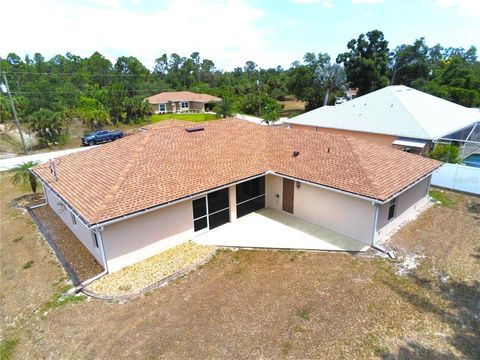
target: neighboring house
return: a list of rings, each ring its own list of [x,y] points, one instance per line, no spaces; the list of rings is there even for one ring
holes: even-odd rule
[[[284,121],[292,128],[311,130],[327,133],[335,133],[353,136],[374,143],[398,148],[413,153],[426,155],[437,140],[444,138],[450,138],[456,133],[461,133],[467,136],[476,122],[480,121],[480,110],[468,108],[402,85],[390,86],[335,106],[327,106],[316,109]]]
[[[283,214],[289,214],[364,244],[372,245],[409,216],[416,207],[426,202],[432,172],[440,166],[441,162],[373,144],[351,137],[259,125],[236,119],[226,119],[200,124],[182,124],[173,121],[164,126],[150,125],[141,132],[81,153],[72,154],[56,159],[55,178],[48,164],[38,165],[31,170],[41,181],[47,202],[78,238],[106,269],[111,272],[152,256],[163,250],[196,237],[200,234],[266,207]]]
[[[152,106],[154,113],[167,113],[190,112],[208,112],[213,110],[214,105],[222,101],[222,99],[217,97],[206,94],[199,94],[187,91],[179,91],[177,92],[164,92],[151,96],[146,99]]]

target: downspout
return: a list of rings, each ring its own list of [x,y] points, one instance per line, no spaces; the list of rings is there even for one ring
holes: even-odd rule
[[[376,250],[386,254],[392,259],[395,259],[396,257],[395,253],[386,249],[382,246],[376,244],[377,232],[378,217],[379,211],[379,205],[375,203],[372,203],[375,208],[374,215],[374,219],[372,232],[371,241],[371,247]]]
[[[104,276],[109,273],[108,269],[108,265],[105,253],[104,244],[103,233],[104,227],[100,227],[91,231],[96,233],[99,244],[99,247],[101,255],[104,268],[104,270],[100,273],[84,281],[75,287],[71,290],[73,293],[77,293],[83,290],[84,287]]]
[[[378,219],[379,207],[376,203],[372,203],[372,204],[374,207],[374,219],[372,232],[371,241],[371,246],[374,247],[375,245],[377,234],[377,227]]]
[[[41,182],[42,188],[45,195],[45,202],[34,206],[29,207],[30,210],[33,210],[42,207],[46,205],[48,205],[48,197],[47,199],[45,188],[43,182]],[[30,173],[34,175],[37,180],[38,180],[38,178],[34,173],[29,170]]]

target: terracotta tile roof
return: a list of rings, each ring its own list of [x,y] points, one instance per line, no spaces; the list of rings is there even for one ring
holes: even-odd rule
[[[270,171],[378,200],[383,201],[440,166],[440,162],[377,145],[347,136],[283,128],[267,127],[235,119],[227,119],[198,124],[189,124],[174,122],[149,126],[147,130],[89,150],[64,156],[56,159],[58,181],[53,180],[48,164],[41,164],[32,170],[59,194],[89,223],[93,224],[162,204],[243,179]],[[205,130],[189,133],[185,129],[194,126],[202,126]],[[297,157],[292,156],[293,151],[300,151]]]
[[[200,94],[187,91],[179,91],[177,92],[164,92],[151,96],[147,98],[150,104],[162,104],[170,102],[187,101],[207,103],[212,102],[218,102],[222,100],[221,98],[213,96],[206,94]]]

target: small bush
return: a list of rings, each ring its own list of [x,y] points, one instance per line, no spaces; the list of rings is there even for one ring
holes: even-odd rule
[[[297,316],[305,320],[309,320],[310,318],[310,310],[306,308],[301,308],[297,310]]]
[[[23,236],[17,236],[19,237],[14,238],[12,242],[15,243],[21,241],[23,238]]]
[[[457,146],[446,144],[437,144],[434,149],[430,151],[429,156],[430,158],[444,162],[449,163],[456,164],[461,162],[460,154],[460,150]]]
[[[285,341],[282,347],[282,353],[283,355],[287,355],[291,350],[293,347],[292,343],[290,341],[286,341],[286,343]]]
[[[34,261],[32,260],[27,261],[23,266],[23,269],[28,269],[32,267],[34,263]]]

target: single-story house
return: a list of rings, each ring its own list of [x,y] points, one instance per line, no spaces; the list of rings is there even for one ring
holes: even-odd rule
[[[212,111],[215,104],[219,103],[223,100],[218,97],[205,94],[200,94],[187,91],[178,91],[176,92],[163,92],[151,96],[146,99],[152,106],[154,113],[167,113],[190,112],[205,112]]]
[[[377,144],[398,148],[402,150],[422,155],[426,155],[432,147],[433,143],[442,138],[451,138],[453,134],[463,134],[467,136],[476,123],[480,121],[480,110],[468,108],[414,89],[401,85],[395,85],[384,88],[335,106],[324,106],[284,121],[292,128],[310,130],[327,133],[337,133],[356,137]]]
[[[432,172],[440,166],[440,162],[342,135],[263,126],[231,118],[200,124],[182,124],[177,121],[161,126],[150,125],[141,132],[101,146],[55,159],[55,165],[44,163],[31,169],[41,182],[48,204],[108,272],[112,272],[152,256],[161,251],[227,224],[264,208],[269,208],[289,216],[298,218],[367,245],[375,244],[391,229],[400,223],[418,206],[426,202]]]

